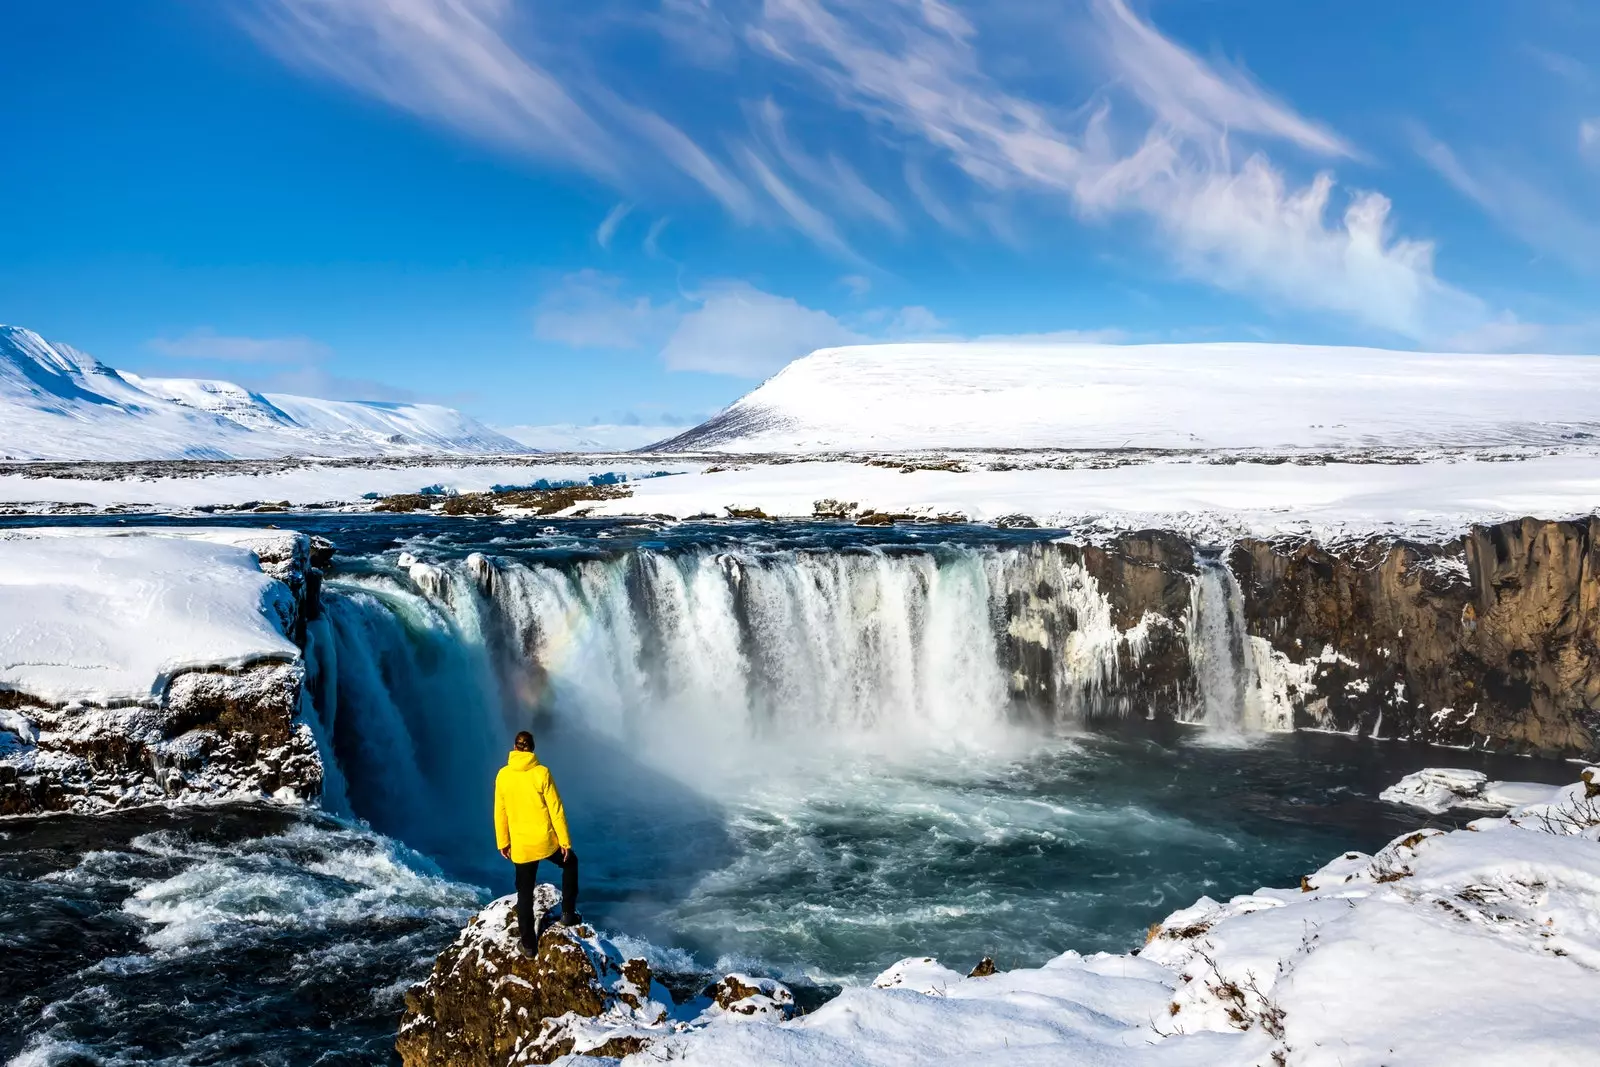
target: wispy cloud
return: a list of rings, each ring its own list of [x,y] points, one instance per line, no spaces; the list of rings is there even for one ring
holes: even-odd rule
[[[677,99],[584,51],[572,12],[558,5],[520,7],[511,0],[248,0],[255,35],[286,61],[468,136],[591,174],[635,202],[660,204],[673,188],[712,198],[739,223],[788,227],[846,261],[859,261],[854,225],[900,230],[919,212],[950,232],[973,239],[987,232],[1019,245],[1035,239],[1012,202],[1031,197],[1060,202],[1089,224],[1124,215],[1146,220],[1158,250],[1179,270],[1200,281],[1283,305],[1338,315],[1388,334],[1422,340],[1493,319],[1481,302],[1436,277],[1431,243],[1396,234],[1390,201],[1376,191],[1343,191],[1329,174],[1285,168],[1360,160],[1360,149],[1327,125],[1302,114],[1237,67],[1204,59],[1163,33],[1124,0],[1076,0],[1089,69],[1072,72],[1099,87],[1075,102],[1037,98],[1039,81],[1002,80],[1000,58],[974,21],[987,13],[938,0],[665,0],[647,13],[630,12],[708,77],[734,71],[765,89],[717,108],[699,97],[689,122],[668,116]],[[770,87],[821,98],[837,120],[791,129]],[[874,130],[872,168],[832,139]],[[607,248],[627,212],[619,205],[595,233]],[[659,219],[644,244],[656,253]]]
[[[981,188],[1062,195],[1084,216],[1131,212],[1152,220],[1167,239],[1177,265],[1212,284],[1343,315],[1395,334],[1420,339],[1481,320],[1485,313],[1479,302],[1435,277],[1431,243],[1391,236],[1389,200],[1377,193],[1355,193],[1341,213],[1333,210],[1334,182],[1326,173],[1297,188],[1258,150],[1235,162],[1231,139],[1243,132],[1323,156],[1344,156],[1354,151],[1341,137],[1273,99],[1240,72],[1218,72],[1135,16],[1122,0],[1096,0],[1092,7],[1114,80],[1128,89],[1150,119],[1126,149],[1127,124],[1114,123],[1111,103],[1095,108],[1076,130],[1062,124],[1047,106],[1007,91],[985,73],[971,22],[941,0],[885,0],[867,7],[820,0],[767,0],[751,39],[771,55],[813,75],[844,106],[904,136],[922,139]],[[919,170],[907,168],[908,183],[931,215],[946,214],[928,194]]]
[[[618,145],[599,120],[569,92],[554,73],[515,50],[502,34],[515,9],[507,0],[260,0],[248,24],[268,47],[290,63],[342,82],[403,109],[501,144],[569,161],[590,172],[610,178],[618,177]]]
[[[1600,268],[1600,220],[1588,215],[1533,177],[1523,176],[1493,158],[1475,158],[1469,167],[1451,147],[1435,139],[1420,127],[1413,130],[1413,140],[1418,154],[1455,189],[1478,205],[1491,218],[1534,250],[1556,257],[1580,269]]]
[[[399,108],[481,140],[545,160],[565,162],[620,189],[637,191],[641,143],[716,198],[735,216],[747,220],[752,212],[751,194],[688,135],[654,111],[634,104],[576,62],[572,71],[560,71],[540,54],[530,20],[519,22],[513,0],[253,0],[245,23],[265,46],[295,67],[344,83]]]
[[[629,297],[623,295],[621,278],[591,270],[584,270],[568,276],[541,298],[534,311],[534,334],[540,339],[578,348],[634,349],[658,344],[670,333],[680,314],[675,306],[655,303],[645,296]]]
[[[208,327],[200,327],[177,337],[160,337],[151,339],[144,344],[146,348],[161,355],[177,359],[251,363],[275,363],[308,362],[320,359],[331,353],[326,345],[305,336],[267,337],[263,338],[235,335],[223,335]]]
[[[619,227],[634,207],[632,203],[624,201],[617,204],[609,211],[597,229],[595,235],[596,242],[603,249],[609,249],[612,241]]]
[[[1201,139],[1213,139],[1218,129],[1262,135],[1330,156],[1348,156],[1354,154],[1348,143],[1333,131],[1296,113],[1292,108],[1276,100],[1242,72],[1215,68],[1169,39],[1135,15],[1124,0],[1094,0],[1093,9],[1107,41],[1106,54],[1119,78],[1161,122],[1184,135]]]

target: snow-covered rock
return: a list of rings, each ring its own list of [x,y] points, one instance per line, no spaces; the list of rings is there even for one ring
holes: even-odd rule
[[[652,977],[647,960],[625,958],[617,947],[587,926],[546,929],[540,937],[536,956],[523,955],[513,895],[489,903],[438,957],[431,975],[406,993],[406,1009],[396,1046],[405,1067],[504,1067],[511,1064],[544,1064],[570,1053],[591,1056],[620,1056],[635,1052],[672,1027],[676,1010],[670,993]],[[534,900],[537,915],[555,906],[559,894],[553,885],[539,885]],[[729,1002],[736,1009],[749,1000]]]
[[[89,459],[101,460],[257,458],[283,456],[370,456],[385,455],[519,453],[529,449],[456,410],[436,405],[322,400],[283,394],[258,394],[226,381],[147,378],[118,371],[69,346],[53,343],[26,329],[0,325],[0,460]]]
[[[1600,432],[1600,357],[1440,354],[1296,345],[1223,343],[1120,346],[1114,345],[975,342],[876,345],[823,349],[796,361],[713,418],[662,445],[669,450],[757,453],[982,448],[1161,449],[1427,447],[1561,442]]]
[[[322,766],[303,709],[305,669],[298,639],[317,602],[320,556],[330,548],[296,532],[229,529],[77,529],[16,530],[0,534],[0,760],[0,814],[59,809],[90,811],[175,797],[242,795],[312,798],[321,790]]]
[[[1379,799],[1392,803],[1413,807],[1436,814],[1451,810],[1461,810],[1504,813],[1526,805],[1549,802],[1560,790],[1537,783],[1491,781],[1483,772],[1451,768],[1428,768],[1402,777],[1400,782],[1383,790]]]

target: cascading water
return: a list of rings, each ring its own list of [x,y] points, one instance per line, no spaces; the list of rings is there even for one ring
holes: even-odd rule
[[[845,750],[891,760],[922,751],[992,749],[1005,743],[1031,690],[1050,694],[1049,717],[1075,724],[1088,718],[1125,657],[1138,658],[1148,624],[1118,631],[1108,601],[1082,567],[1048,545],[791,550],[640,549],[610,556],[539,561],[479,555],[427,564],[403,555],[399,567],[380,562],[328,582],[326,615],[312,633],[313,688],[324,743],[337,759],[351,808],[381,830],[437,856],[463,852],[464,812],[478,810],[511,730],[529,724],[593,765],[639,765],[635,777],[746,777],[798,753]],[[454,869],[468,877],[493,877],[497,870],[469,862]]]
[[[1245,628],[1241,595],[1237,582],[1225,561],[1213,554],[1196,554],[1198,572],[1192,588],[1189,618],[1190,654],[1196,676],[1199,700],[1195,718],[1218,737],[1236,737],[1263,729],[1262,703],[1252,644]]]

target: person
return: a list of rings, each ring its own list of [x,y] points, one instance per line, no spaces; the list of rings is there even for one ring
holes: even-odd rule
[[[578,859],[572,848],[562,802],[549,770],[535,756],[533,734],[523,730],[517,734],[506,765],[496,776],[494,812],[497,843],[501,854],[515,865],[516,911],[524,951],[532,956],[537,950],[537,918],[532,911],[539,862],[547,860],[562,868],[562,909],[557,925],[574,926],[580,921],[575,909],[578,886]]]

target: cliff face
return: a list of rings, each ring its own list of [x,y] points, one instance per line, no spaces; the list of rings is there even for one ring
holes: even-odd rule
[[[1012,675],[1012,702],[1027,714],[1047,713],[1083,722],[1132,714],[1177,717],[1194,702],[1194,682],[1187,641],[1187,621],[1195,566],[1193,549],[1181,536],[1159,530],[1123,535],[1102,546],[1052,542],[1034,547],[1029,574],[1012,575],[1001,654]]]
[[[1467,537],[1441,545],[1374,539],[1329,547],[1306,541],[1238,540],[1224,556],[1238,587],[1238,604],[1211,608],[1229,614],[1240,645],[1232,668],[1259,696],[1268,725],[1344,731],[1424,742],[1556,755],[1593,756],[1600,749],[1600,521],[1525,520],[1474,529]],[[1086,546],[1057,542],[1037,546],[1031,572],[1013,576],[1002,653],[1012,674],[1012,698],[1022,713],[1078,722],[1129,716],[1196,721],[1201,715],[1198,548],[1176,534],[1149,530]]]
[[[1600,520],[1557,522],[1528,519],[1474,530],[1465,539],[1440,546],[1371,541],[1332,551],[1310,543],[1280,544],[1249,540],[1235,544],[1228,561],[1239,581],[1249,634],[1271,648],[1266,676],[1294,706],[1296,724],[1437,743],[1564,755],[1594,755],[1600,734]]]
[[[168,799],[195,800],[225,795],[289,795],[312,799],[321,793],[323,770],[313,736],[302,717],[306,666],[299,656],[271,656],[238,668],[188,669],[173,673],[149,698],[137,701],[52,703],[17,689],[0,689],[0,816],[63,810],[92,812]],[[332,545],[297,533],[265,533],[249,543],[263,572],[287,586],[291,595],[280,603],[293,605],[274,624],[303,648],[306,621],[318,611],[321,569],[331,557]]]

